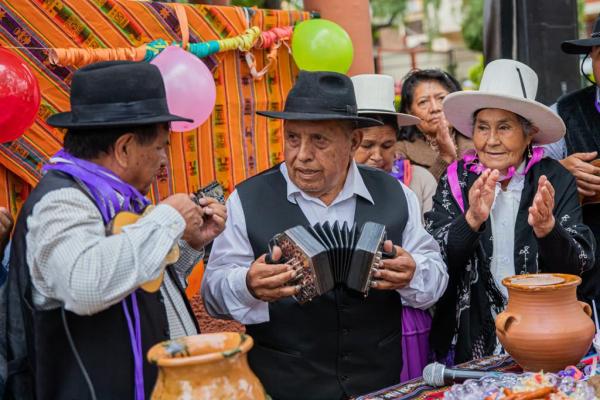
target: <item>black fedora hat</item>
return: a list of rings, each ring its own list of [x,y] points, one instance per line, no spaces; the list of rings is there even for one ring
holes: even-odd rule
[[[380,121],[358,115],[355,95],[352,81],[345,75],[333,72],[318,72],[300,71],[296,82],[287,97],[283,111],[257,111],[257,114],[268,117],[287,120],[319,121],[324,120],[346,120],[356,122],[358,127],[366,127],[383,125]]]
[[[596,20],[594,26],[592,34],[590,38],[575,40],[571,40],[562,42],[561,47],[562,51],[569,54],[586,54],[590,52],[593,46],[600,46],[600,15]]]
[[[177,121],[193,122],[194,120],[171,114],[168,109],[164,84],[161,73],[156,66],[145,62],[110,61],[92,64],[82,68],[75,72],[73,76],[70,95],[71,111],[54,114],[47,119],[47,123],[52,126],[66,128],[130,127]]]

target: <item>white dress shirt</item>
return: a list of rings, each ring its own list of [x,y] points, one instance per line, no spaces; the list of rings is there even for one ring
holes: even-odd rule
[[[501,283],[503,279],[509,276],[515,275],[514,257],[515,235],[515,227],[522,191],[524,187],[524,176],[521,174],[524,169],[524,164],[523,162],[508,184],[506,190],[502,190],[500,181],[496,185],[495,191],[496,193],[495,198],[490,215],[493,243],[493,253],[491,265],[491,272],[498,287],[505,297],[508,297],[508,291]]]
[[[548,157],[557,160],[561,160],[567,157],[567,152],[566,143],[564,137],[556,142],[548,144],[542,146],[544,149],[544,154]],[[554,113],[558,114],[557,103],[555,103],[550,106],[550,108]]]
[[[246,285],[246,276],[248,269],[255,259],[247,234],[244,212],[237,191],[233,191],[227,202],[228,218],[224,232],[215,239],[203,280],[201,291],[207,311],[214,316],[224,318],[232,318],[244,324],[255,324],[269,321],[269,312],[268,303],[255,298],[250,293]],[[403,235],[403,248],[411,254],[417,264],[413,279],[407,287],[399,290],[404,304],[417,308],[425,309],[433,305],[445,291],[447,285],[448,277],[437,242],[426,232],[422,225],[418,200],[412,191],[399,182],[406,196],[408,208],[408,219]],[[287,183],[287,200],[298,205],[310,224],[339,221],[353,223],[357,195],[373,203],[373,199],[366,186],[355,163],[352,161],[344,186],[332,203],[328,206],[319,199],[302,192],[289,178],[285,164],[282,162],[280,169]]]

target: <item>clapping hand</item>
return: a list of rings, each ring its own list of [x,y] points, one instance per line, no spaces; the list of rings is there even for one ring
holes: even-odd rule
[[[495,197],[495,189],[500,175],[498,170],[494,170],[492,171],[488,169],[482,173],[480,177],[476,180],[470,189],[468,194],[469,202],[469,208],[465,215],[466,220],[469,225],[474,231],[478,231],[482,225],[489,217]]]
[[[554,200],[555,192],[553,187],[546,176],[540,176],[538,183],[538,188],[531,207],[529,209],[528,223],[532,226],[535,234],[537,238],[542,238],[546,236],[551,232],[555,225],[555,219],[553,214],[554,206]]]
[[[383,250],[389,253],[391,253],[395,247],[396,253],[396,257],[383,260],[382,267],[374,272],[374,279],[371,285],[374,288],[382,290],[392,290],[401,289],[407,287],[415,274],[416,264],[412,256],[400,246],[393,246],[392,241],[388,240],[384,242]]]

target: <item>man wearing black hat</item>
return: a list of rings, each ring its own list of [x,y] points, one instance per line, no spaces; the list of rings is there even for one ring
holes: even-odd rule
[[[111,235],[108,226],[118,211],[143,212],[150,201],[145,197],[160,170],[166,166],[170,121],[191,121],[169,113],[162,77],[157,67],[147,63],[107,62],[90,65],[75,72],[72,82],[71,111],[53,115],[47,121],[50,125],[67,129],[64,139],[64,148],[51,158],[45,174],[24,205],[17,222],[13,241],[8,284],[8,376],[6,399],[148,399],[156,379],[156,368],[146,361],[146,353],[151,346],[161,341],[198,332],[198,326],[184,294],[185,276],[201,257],[204,246],[223,230],[226,216],[225,207],[203,198],[197,205],[188,194],[175,194],[162,201],[137,222],[124,227],[122,233]],[[167,255],[176,244],[181,251],[178,261],[167,267],[159,290],[154,292],[137,289],[162,275]]]
[[[432,306],[445,290],[448,277],[436,243],[423,227],[417,198],[411,191],[384,172],[355,164],[353,156],[362,139],[362,132],[354,128],[378,125],[378,121],[358,116],[353,86],[349,77],[337,73],[301,71],[287,98],[283,112],[259,112],[263,116],[284,119],[285,162],[240,184],[228,199],[228,219],[224,233],[214,242],[201,290],[208,312],[215,316],[235,319],[245,324],[247,331],[255,340],[255,345],[249,356],[251,366],[273,399],[340,399],[361,394],[399,382],[402,364],[402,303],[423,309]],[[300,304],[291,297],[298,292],[298,287],[285,285],[297,275],[290,265],[277,263],[281,255],[280,248],[273,248],[274,265],[265,262],[269,240],[276,234],[297,225],[312,225],[326,221],[363,225],[368,220],[386,225],[388,239],[383,250],[392,251],[392,243],[396,245],[397,257],[384,261],[383,268],[375,272],[375,280],[367,297],[340,286],[305,304]]]
[[[596,83],[563,96],[556,102],[556,110],[565,123],[567,130],[565,137],[554,144],[546,146],[546,154],[551,157],[560,160],[561,164],[575,176],[579,192],[581,197],[594,196],[600,194],[600,169],[590,163],[600,155],[600,89]],[[600,82],[600,16],[595,23],[591,38],[565,41],[560,45],[564,53],[583,55],[591,59],[595,82]],[[583,282],[578,289],[579,296],[588,301],[600,298],[600,246],[596,246],[596,266],[582,276]],[[597,242],[600,243],[600,204],[590,204],[583,207],[583,220],[593,231]]]

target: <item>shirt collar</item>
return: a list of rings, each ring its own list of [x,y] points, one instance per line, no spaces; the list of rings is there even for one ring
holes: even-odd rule
[[[506,191],[521,191],[524,187],[524,183],[525,177],[523,173],[526,164],[524,160],[516,170],[514,174],[508,183]],[[501,182],[497,182],[496,189],[496,194],[501,188]]]
[[[331,206],[348,199],[356,195],[361,197],[374,204],[373,199],[364,182],[355,161],[351,161],[347,176],[342,190],[330,205]],[[280,170],[286,181],[287,185],[287,200],[293,203],[297,203],[296,198],[301,195],[305,199],[322,205],[326,205],[321,200],[304,192],[293,183],[288,174],[286,163],[284,162],[280,164]]]

